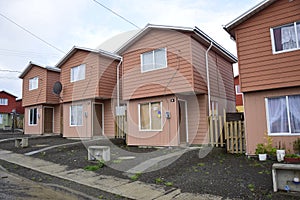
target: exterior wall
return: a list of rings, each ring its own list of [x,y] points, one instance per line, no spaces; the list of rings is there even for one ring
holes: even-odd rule
[[[146,97],[156,96],[182,92],[193,92],[193,80],[191,58],[191,41],[190,36],[176,31],[152,29],[144,36],[129,48],[123,54],[123,98],[125,100]],[[167,48],[167,68],[141,73],[141,54],[159,48]],[[174,79],[170,80],[171,76]]]
[[[25,107],[33,105],[41,104],[46,102],[47,87],[47,70],[45,69],[40,68],[42,67],[33,66],[29,72],[27,73],[23,79],[23,83],[22,94],[23,94],[22,101],[23,106]],[[37,76],[39,77],[38,82],[38,88],[34,90],[29,91],[29,79],[36,77]]]
[[[43,132],[43,114],[42,116],[43,110],[43,106],[41,105],[37,105],[35,106],[25,107],[24,126],[24,134],[42,134]],[[37,125],[29,125],[29,110],[32,108],[37,108],[38,116],[37,121]]]
[[[239,64],[239,70],[242,92],[246,92],[263,90],[275,88],[280,88],[296,86],[300,86],[300,50],[297,50],[289,52],[274,54],[272,53],[272,49],[270,32],[270,28],[294,22],[300,20],[300,1],[294,1],[278,0],[237,27],[235,31],[238,52]]]
[[[290,95],[294,95],[298,94],[299,96],[300,87],[294,87],[296,88],[282,89],[270,90],[262,92],[253,92],[244,94],[245,108],[246,137],[247,145],[246,152],[251,155],[255,153],[256,145],[259,143],[264,143],[266,142],[264,138],[267,131],[266,106],[265,108],[265,98],[272,97]],[[294,140],[300,137],[299,135],[293,136],[271,136],[273,140],[273,146],[278,148],[279,141],[286,146],[286,150],[290,150],[293,151],[292,144]]]
[[[13,109],[16,109],[16,97],[6,93],[7,92],[1,91],[0,94],[0,98],[8,99],[8,105],[0,105],[0,113],[11,113]]]
[[[65,137],[78,138],[78,137],[83,138],[88,138],[92,137],[92,129],[91,125],[92,123],[92,118],[91,111],[92,101],[90,100],[86,100],[84,101],[78,101],[70,103],[64,103],[63,106],[63,136]],[[83,125],[81,126],[70,126],[70,106],[73,105],[79,105],[79,104],[83,105]]]
[[[24,114],[25,110],[23,106],[22,105],[22,100],[20,99],[16,101],[16,112],[20,114]]]
[[[81,50],[77,50],[61,67],[61,82],[63,86],[62,97],[64,102],[76,101],[83,99],[89,99],[98,97],[107,98],[112,98],[113,90],[116,85],[116,67],[118,62],[100,55]],[[85,78],[86,79],[74,82],[70,82],[70,76],[71,68],[82,64],[86,64]]]
[[[115,109],[115,105],[114,105],[112,100],[105,100],[103,101],[104,105],[104,134],[106,137],[113,138],[115,135],[115,119],[114,115]]]
[[[59,97],[54,94],[53,91],[53,87],[54,83],[60,80],[60,74],[59,72],[55,72],[53,71],[47,70],[47,74],[46,91],[46,103],[51,104],[56,104],[60,102]]]
[[[6,113],[0,113],[1,116],[2,114],[2,123],[0,123],[0,129],[6,128],[4,127],[6,126],[10,126],[11,128],[11,120],[12,122],[10,114]]]

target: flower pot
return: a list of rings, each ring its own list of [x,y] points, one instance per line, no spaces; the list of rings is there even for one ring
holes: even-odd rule
[[[277,160],[279,162],[280,162],[284,161],[285,151],[286,150],[276,150]]]
[[[285,156],[284,161],[285,163],[292,164],[296,164],[300,163],[300,158],[286,158]]]
[[[259,160],[260,161],[266,161],[267,157],[267,154],[258,154]]]

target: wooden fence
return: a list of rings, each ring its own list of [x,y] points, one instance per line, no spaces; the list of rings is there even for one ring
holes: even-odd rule
[[[225,112],[224,116],[214,116],[208,117],[209,127],[209,140],[210,144],[216,147],[225,147],[226,145],[227,152],[232,153],[244,153],[245,151],[245,140],[244,121],[240,120],[230,121],[226,120],[226,114]]]

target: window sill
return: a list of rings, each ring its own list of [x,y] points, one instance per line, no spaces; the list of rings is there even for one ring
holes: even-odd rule
[[[159,132],[164,131],[162,129],[156,130],[141,130],[141,129],[138,131],[143,132]]]
[[[300,133],[269,133],[268,136],[300,136]]]

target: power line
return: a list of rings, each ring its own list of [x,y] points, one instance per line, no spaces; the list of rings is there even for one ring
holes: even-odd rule
[[[21,71],[11,70],[4,69],[0,69],[0,72],[6,72],[19,73],[23,73]]]
[[[106,6],[105,5],[101,3],[96,0],[93,0],[94,2],[101,6],[115,15],[119,17],[125,21],[129,23],[135,27],[139,29],[141,29],[141,28],[129,20],[119,14]]]
[[[60,52],[65,54],[66,53],[62,50],[56,47],[40,37],[30,31],[17,23],[11,19],[1,13],[0,12],[0,16],[1,16],[10,22],[14,24],[31,35],[36,38],[43,42],[49,46],[55,49]]]

